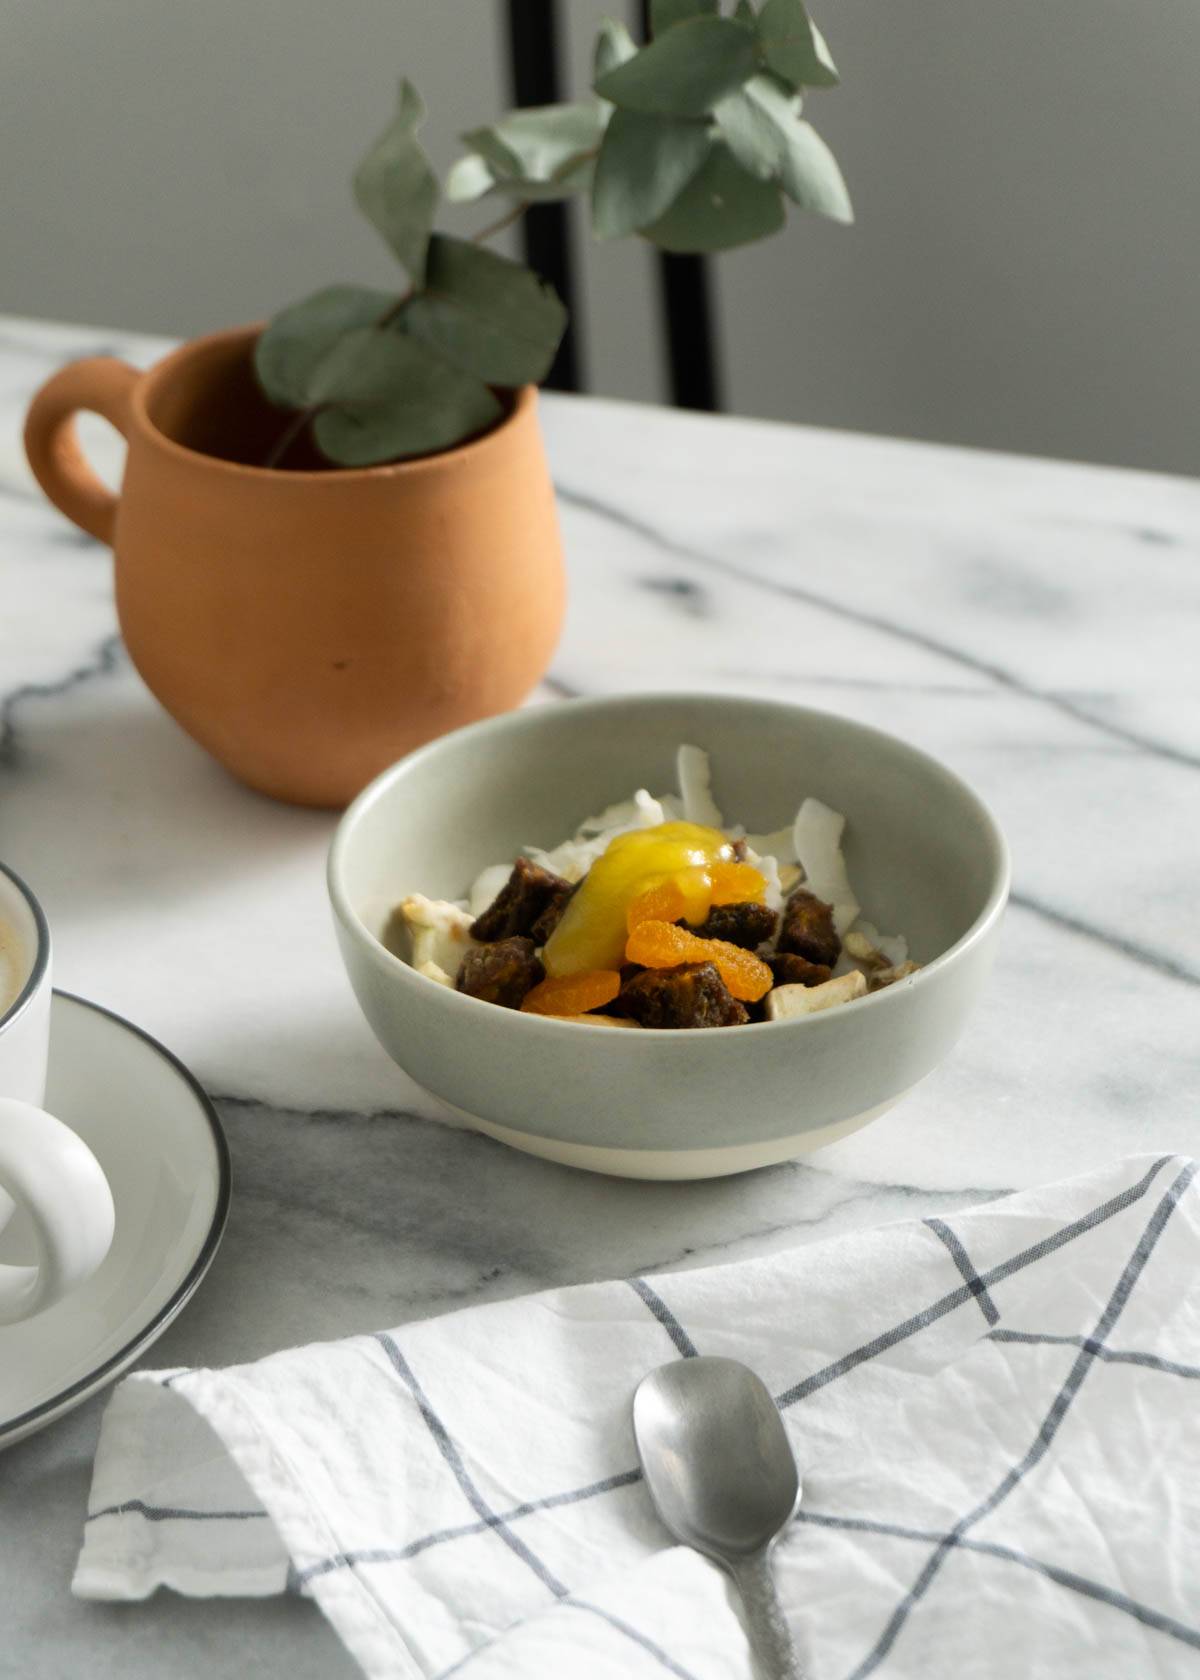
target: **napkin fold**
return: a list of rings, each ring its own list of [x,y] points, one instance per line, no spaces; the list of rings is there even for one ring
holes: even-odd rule
[[[774,1553],[774,1568],[805,1672],[813,1680],[1067,1677],[1114,1680],[1200,1675],[1200,1209],[1193,1162],[1144,1156],[945,1219],[913,1220],[732,1265],[562,1289],[343,1341],[287,1351],[239,1368],[136,1373],[118,1385],[104,1417],[74,1592],[89,1598],[141,1598],[163,1585],[187,1594],[311,1594],[368,1677],[408,1680],[472,1679],[722,1680],[754,1673],[738,1602],[722,1571],[672,1541],[653,1513],[638,1467],[630,1420],[631,1393],[644,1372],[671,1359],[716,1353],[751,1364],[775,1394],[802,1472],[803,1504]]]

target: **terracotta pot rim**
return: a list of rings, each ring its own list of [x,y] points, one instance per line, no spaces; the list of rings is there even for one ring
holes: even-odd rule
[[[312,484],[344,484],[358,480],[377,480],[452,470],[466,458],[490,447],[537,404],[537,386],[525,385],[512,390],[512,409],[489,429],[457,445],[413,459],[355,467],[332,467],[325,469],[295,469],[260,466],[232,461],[189,448],[167,437],[150,418],[149,404],[163,384],[171,379],[182,364],[205,358],[213,350],[243,341],[251,344],[268,323],[258,322],[223,329],[188,340],[150,367],[134,387],[131,400],[131,418],[151,446],[194,467],[202,463],[217,472],[238,478]]]

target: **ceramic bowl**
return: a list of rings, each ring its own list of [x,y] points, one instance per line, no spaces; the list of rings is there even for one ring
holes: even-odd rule
[[[911,1090],[950,1052],[978,999],[993,956],[1010,877],[1005,839],[981,800],[950,770],[900,739],[832,714],[748,697],[649,694],[559,703],[523,710],[458,730],[413,752],[374,780],[343,814],[330,852],[328,882],[341,952],[357,999],[381,1044],[409,1076],[483,1132],[535,1154],[593,1170],[643,1178],[691,1178],[736,1172],[801,1155],[870,1122]],[[763,833],[790,823],[802,799],[811,794],[846,815],[844,848],[850,880],[867,918],[884,931],[904,933],[920,971],[890,987],[811,1017],[721,1029],[620,1031],[527,1015],[476,1000],[420,975],[381,942],[392,908],[408,892],[458,900],[483,866],[512,859],[525,844],[552,848],[589,816],[645,787],[655,794],[675,790],[675,749],[687,741],[710,753],[714,796],[727,821]]]

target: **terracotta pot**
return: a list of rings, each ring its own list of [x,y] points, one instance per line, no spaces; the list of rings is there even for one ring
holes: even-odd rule
[[[258,394],[249,357],[259,327],[243,327],[194,340],[143,374],[119,360],[93,357],[64,367],[39,391],[29,411],[24,438],[32,470],[51,501],[79,526],[114,548],[117,611],[126,648],[146,684],[183,728],[242,781],[274,797],[316,806],[341,807],[385,766],[440,733],[517,705],[542,676],[560,633],[565,596],[561,540],[532,386],[515,392],[510,413],[492,431],[442,453],[392,465],[333,470],[309,454],[295,471],[259,467],[287,420]],[[73,415],[82,408],[97,411],[126,437],[128,449],[121,495],[112,496],[89,468],[76,439]]]

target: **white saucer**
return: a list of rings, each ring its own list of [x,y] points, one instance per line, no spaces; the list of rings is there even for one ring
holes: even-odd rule
[[[193,1293],[213,1259],[224,1228],[230,1197],[229,1153],[219,1120],[208,1098],[189,1071],[161,1045],[124,1019],[69,993],[54,992],[46,1107],[83,1136],[105,1169],[116,1205],[116,1235],[106,1261],[84,1287],[26,1323],[0,1329],[0,1449],[39,1429],[115,1379],[164,1330]],[[20,1240],[10,1229],[3,1243]]]

